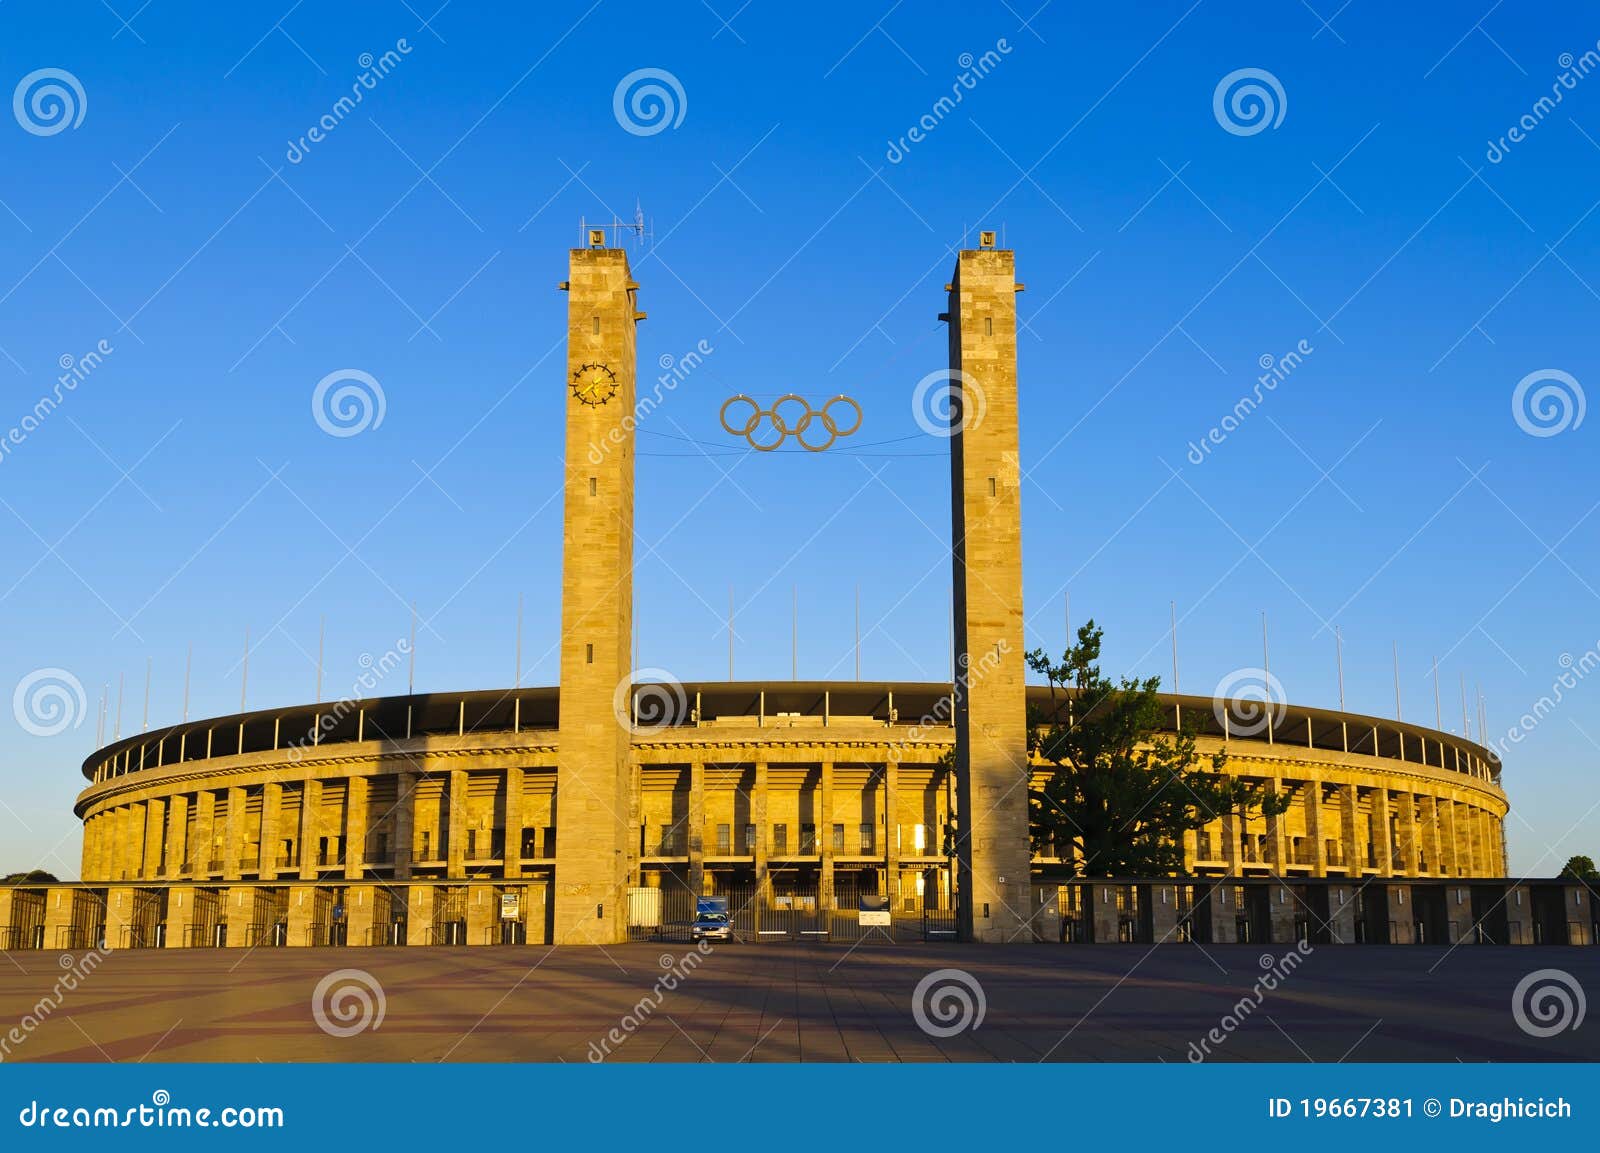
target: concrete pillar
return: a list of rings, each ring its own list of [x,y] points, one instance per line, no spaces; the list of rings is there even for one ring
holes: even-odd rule
[[[316,909],[315,886],[310,884],[295,884],[290,887],[287,914],[287,944],[292,947],[304,947],[312,944],[312,932]],[[302,845],[301,854],[303,860],[306,851]]]
[[[1398,944],[1414,944],[1414,915],[1412,888],[1410,884],[1389,884],[1387,890],[1391,938],[1389,943]]]
[[[279,850],[282,797],[282,785],[276,782],[267,782],[262,789],[262,808],[258,866],[260,880],[276,879]]]
[[[128,944],[129,930],[132,922],[134,890],[131,886],[117,886],[108,889],[105,929],[105,942],[107,949],[123,948]]]
[[[351,946],[365,946],[372,943],[372,933],[374,926],[376,886],[362,884],[347,887],[345,896],[347,944]]]
[[[1313,877],[1327,877],[1326,831],[1323,816],[1323,784],[1320,779],[1314,778],[1304,782],[1303,789],[1305,797],[1305,825],[1310,843]]]
[[[1357,788],[1353,783],[1338,786],[1339,803],[1341,815],[1341,843],[1345,860],[1346,876],[1359,877],[1366,863],[1365,844],[1359,833],[1359,808]]]
[[[754,781],[751,802],[751,820],[755,827],[754,864],[758,897],[758,911],[770,906],[771,894],[771,880],[768,868],[768,855],[769,833],[767,826],[768,800],[768,767],[765,759],[757,759],[754,768]]]
[[[66,949],[69,945],[69,941],[75,890],[62,886],[57,886],[47,890],[44,920],[44,949]],[[91,945],[95,942],[79,943],[79,947],[85,944]],[[8,923],[0,919],[0,924]]]
[[[897,913],[901,907],[901,896],[899,892],[899,860],[901,853],[899,834],[899,763],[896,757],[891,756],[885,764],[882,777],[884,792],[883,808],[885,824],[884,858],[885,862],[885,892],[891,900],[891,906]],[[977,912],[981,918],[981,907]]]
[[[698,757],[690,763],[690,786],[687,825],[687,853],[689,858],[688,884],[692,894],[697,897],[705,893],[704,869],[705,815],[705,766],[703,758]]]
[[[1353,879],[1348,883],[1337,883],[1329,887],[1329,921],[1330,939],[1333,944],[1354,944],[1356,940],[1355,916],[1356,908],[1356,892],[1362,882]]]
[[[346,879],[355,880],[365,877],[368,830],[370,782],[366,776],[351,776],[346,779],[346,802],[344,828],[345,860],[344,875]],[[367,937],[363,932],[362,943],[366,943]]]
[[[1402,792],[1397,797],[1399,818],[1398,825],[1400,866],[1408,876],[1416,876],[1420,870],[1420,846],[1418,824],[1416,812],[1417,798],[1414,793]]]
[[[167,826],[165,876],[170,879],[194,875],[194,867],[191,862],[192,853],[187,842],[189,798],[187,794],[176,794],[170,798]]]
[[[1420,836],[1421,851],[1427,862],[1427,871],[1436,876],[1450,876],[1445,866],[1444,853],[1440,827],[1438,798],[1432,794],[1419,797],[1422,812]]]
[[[1463,856],[1459,851],[1457,822],[1455,818],[1457,805],[1454,794],[1447,798],[1443,798],[1439,801],[1443,867],[1447,876],[1458,877],[1464,875],[1464,863]]]
[[[322,834],[321,811],[321,782],[315,779],[308,779],[302,784],[298,845],[299,863],[298,876],[303,880],[314,880],[319,874],[319,845]]]
[[[599,247],[571,250],[569,258],[565,446],[562,609],[558,759],[557,873],[554,918],[556,943],[613,942],[627,939],[625,901],[638,841],[628,686],[632,683],[634,462],[632,422],[621,419],[635,407],[635,327],[644,314],[637,311],[636,288],[625,251]]]
[[[405,892],[407,907],[406,945],[425,945],[431,942],[433,886],[425,884],[414,884],[409,886]]]
[[[165,936],[165,947],[170,949],[189,947],[195,911],[194,888],[186,884],[169,888]]]
[[[1287,850],[1288,838],[1285,827],[1287,813],[1266,817],[1266,839],[1273,872],[1282,877],[1289,862]],[[1267,794],[1275,798],[1293,789],[1282,778],[1276,776],[1266,780]]]
[[[1178,916],[1178,887],[1171,882],[1155,882],[1150,886],[1151,920],[1154,944],[1175,941]],[[1054,941],[1054,937],[1044,939]],[[1036,935],[1038,928],[1036,924],[1035,929]]]
[[[209,789],[203,789],[196,794],[196,816],[194,830],[194,844],[191,848],[191,855],[197,876],[210,876],[217,872],[212,863],[222,856],[217,850],[215,822],[216,793]]]
[[[156,879],[162,876],[166,805],[163,799],[152,798],[144,803],[145,821],[144,845],[140,875],[146,879]]]
[[[467,943],[472,946],[498,943],[499,937],[495,931],[499,918],[499,905],[494,884],[474,884],[468,886],[467,923]]]
[[[834,761],[830,758],[822,761],[820,765],[820,811],[817,818],[820,862],[819,879],[819,909],[830,912],[834,907],[834,858],[835,850],[832,829],[834,822]]]
[[[467,843],[468,775],[466,771],[457,769],[450,772],[448,778],[447,855],[447,876],[451,878],[464,878],[466,874],[465,866]]]
[[[1371,834],[1376,853],[1377,865],[1381,876],[1394,876],[1394,858],[1390,827],[1391,810],[1387,787],[1379,787],[1370,792],[1369,797]]]
[[[504,846],[503,869],[505,878],[514,879],[522,877],[521,854],[523,811],[524,773],[520,767],[512,767],[505,771],[503,783],[504,793]]]
[[[1296,917],[1300,910],[1289,887],[1281,883],[1273,883],[1269,889],[1269,918],[1272,943],[1288,944],[1296,942],[1295,923]]]
[[[393,815],[394,878],[402,880],[409,878],[413,872],[411,864],[415,851],[415,790],[418,774],[408,770],[398,773],[396,783],[397,797]]]
[[[220,916],[227,926],[226,948],[243,948],[247,946],[256,888],[250,885],[235,885],[222,890],[222,905]],[[238,851],[233,851],[231,855],[238,856]]]
[[[1241,844],[1240,823],[1236,812],[1230,811],[1223,814],[1221,820],[1222,858],[1226,865],[1226,870],[1229,875],[1238,875],[1240,871]]]
[[[222,848],[224,880],[237,881],[241,876],[241,863],[244,852],[244,824],[246,801],[246,793],[243,788],[232,787],[227,790],[224,842]]]
[[[1028,797],[1029,761],[1025,702],[1016,329],[1016,284],[1013,252],[986,247],[960,251],[948,294],[951,442],[954,640],[961,680],[954,695],[958,808],[957,865],[961,927],[965,939],[1004,942],[1026,934],[1031,893]]]

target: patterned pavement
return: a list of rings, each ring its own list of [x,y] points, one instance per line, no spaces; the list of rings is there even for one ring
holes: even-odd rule
[[[1600,949],[1333,947],[1314,949],[1257,1001],[1256,982],[1293,947],[861,945],[721,945],[700,957],[684,945],[636,944],[606,948],[345,949],[120,951],[85,967],[81,955],[21,951],[0,957],[0,1057],[9,1061],[670,1061],[1188,1061],[1213,1029],[1210,1060],[1299,1061],[1600,1060],[1600,1020],[1542,1038],[1520,1027],[1511,1002],[1519,982],[1538,969],[1559,969],[1581,991],[1600,994]],[[79,972],[76,988],[57,988],[65,975]]]

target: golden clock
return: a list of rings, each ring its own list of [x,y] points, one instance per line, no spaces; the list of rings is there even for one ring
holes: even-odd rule
[[[572,374],[571,389],[574,397],[581,402],[593,406],[603,405],[615,396],[618,388],[616,375],[606,364],[584,364]]]

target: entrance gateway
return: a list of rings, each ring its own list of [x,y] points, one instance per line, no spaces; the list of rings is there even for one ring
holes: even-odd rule
[[[963,671],[952,693],[956,742],[953,791],[937,823],[901,821],[899,813],[821,814],[796,829],[809,845],[789,844],[789,824],[747,810],[716,832],[730,844],[712,854],[705,813],[683,814],[672,834],[686,830],[687,866],[654,860],[647,870],[632,729],[634,435],[637,389],[638,290],[624,249],[607,247],[604,230],[589,230],[588,246],[569,253],[568,318],[559,733],[553,939],[558,944],[610,943],[688,923],[699,896],[728,895],[738,933],[751,939],[833,938],[861,932],[862,897],[883,897],[891,923],[864,928],[900,936],[938,934],[979,941],[1013,941],[1027,934],[1031,898],[1022,588],[1016,320],[1014,253],[996,248],[994,232],[981,232],[980,247],[959,252],[948,293],[949,363],[941,383],[950,403],[955,667]],[[867,767],[885,775],[893,799],[897,764]],[[724,869],[706,862],[718,854],[737,858]],[[764,799],[768,765],[754,765]],[[734,850],[734,832],[748,840]]]

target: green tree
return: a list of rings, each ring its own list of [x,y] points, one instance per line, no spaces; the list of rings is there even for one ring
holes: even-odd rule
[[[1560,871],[1559,876],[1563,878],[1569,878],[1591,883],[1600,882],[1600,873],[1591,857],[1584,855],[1577,855],[1570,858]]]
[[[1190,725],[1172,733],[1158,695],[1160,678],[1109,680],[1099,668],[1103,631],[1090,619],[1057,664],[1040,648],[1026,654],[1029,667],[1050,681],[1052,705],[1049,716],[1029,718],[1031,747],[1054,767],[1045,783],[1030,794],[1030,830],[1036,844],[1073,845],[1082,876],[1153,877],[1179,875],[1183,870],[1183,833],[1228,814],[1276,816],[1288,807],[1288,798],[1225,774],[1226,751],[1205,758],[1197,751],[1196,730]]]
[[[10,886],[28,884],[56,883],[59,879],[49,872],[41,870],[34,870],[30,871],[14,873],[0,877],[0,886]]]

